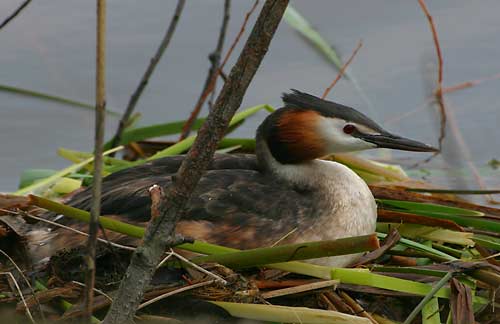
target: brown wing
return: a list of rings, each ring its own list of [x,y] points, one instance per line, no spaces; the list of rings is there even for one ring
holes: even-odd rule
[[[189,206],[178,225],[177,231],[182,234],[213,243],[238,248],[250,248],[272,244],[300,225],[312,213],[310,193],[299,192],[287,185],[257,171],[254,156],[219,155],[202,177],[196,188],[188,205]],[[118,215],[123,221],[137,223],[146,221],[150,215],[150,200],[148,189],[153,183],[165,187],[171,186],[171,177],[181,163],[182,158],[175,157],[158,160],[150,164],[121,171],[103,179],[102,215]],[[67,204],[86,210],[90,209],[90,191],[88,189],[74,196]]]
[[[116,172],[103,179],[102,188],[101,214],[105,215],[114,214],[126,216],[130,221],[137,222],[147,221],[150,217],[150,200],[147,189],[155,184],[165,187],[170,185],[171,181],[171,176],[175,174],[183,161],[184,156],[173,156],[152,161],[141,165]],[[246,154],[217,154],[214,157],[207,170],[224,170],[228,169],[249,170],[257,170],[257,163],[254,155]],[[72,196],[66,204],[85,210],[89,210],[91,205],[91,189],[90,187]]]

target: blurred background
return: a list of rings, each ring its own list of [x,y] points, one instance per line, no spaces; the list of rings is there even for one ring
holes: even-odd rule
[[[363,40],[363,46],[349,68],[358,89],[349,80],[341,79],[327,98],[359,109],[396,133],[437,146],[439,131],[439,114],[426,102],[435,86],[437,71],[435,48],[428,23],[417,1],[316,0],[312,1],[292,1],[293,5],[333,47],[345,62],[359,41]],[[0,31],[0,84],[34,90],[90,103],[94,103],[95,55],[95,2],[67,0],[33,1],[14,21]],[[22,170],[33,168],[59,169],[70,164],[56,155],[59,147],[85,151],[93,150],[94,116],[92,111],[0,91],[0,192],[16,191]],[[214,50],[222,19],[223,0],[187,1],[174,37],[135,109],[142,114],[139,125],[187,119],[201,91],[210,65],[207,55]],[[454,153],[457,141],[448,130],[444,150],[446,161],[441,157],[409,171],[412,176],[427,178],[447,186],[477,188],[476,183],[472,181],[464,159],[474,162],[491,190],[500,185],[499,171],[495,167],[495,159],[500,159],[500,129],[497,125],[500,120],[499,80],[493,78],[474,87],[454,92],[445,96],[447,108],[453,115],[467,149],[464,155]],[[444,87],[491,77],[500,73],[500,2],[493,0],[477,2],[454,0],[427,3],[436,23],[444,60]],[[112,0],[108,2],[107,107],[122,112],[169,24],[177,1],[151,0]],[[293,87],[320,96],[337,74],[337,70],[292,28],[283,21],[264,61],[245,96],[242,108],[267,103],[279,108],[281,93]],[[232,1],[231,16],[224,50],[224,54],[238,32],[246,13],[255,1]],[[240,137],[253,137],[255,129],[266,113],[262,111],[238,129],[234,135]],[[409,166],[422,159],[422,155],[405,152],[390,156],[391,160]],[[0,4],[0,19],[5,19],[21,2],[17,0],[2,0]],[[108,115],[106,134],[108,140],[116,129],[118,117]],[[248,28],[224,71],[229,71],[249,32]],[[450,177],[444,170],[450,170],[461,177]],[[388,154],[376,154],[375,158],[388,159]],[[249,27],[257,15],[253,14]]]

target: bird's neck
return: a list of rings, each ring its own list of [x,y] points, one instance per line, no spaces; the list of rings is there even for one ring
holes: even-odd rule
[[[263,172],[268,174],[294,186],[303,189],[311,189],[317,187],[318,183],[315,181],[318,170],[318,165],[322,162],[314,159],[312,160],[303,161],[299,163],[289,164],[280,163],[272,154],[266,141],[258,136],[256,143],[256,153],[259,167]]]

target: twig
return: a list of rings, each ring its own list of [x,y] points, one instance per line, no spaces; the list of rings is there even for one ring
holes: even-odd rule
[[[216,282],[216,280],[209,280],[211,281],[206,281],[198,283],[192,285],[188,285],[170,292],[163,294],[143,303],[138,306],[138,310],[150,305],[158,301],[166,298],[179,293],[190,290],[205,286],[212,284]]]
[[[344,64],[339,71],[336,77],[333,81],[325,90],[322,96],[322,99],[326,98],[326,97],[331,90],[345,73],[345,71],[359,50],[362,46],[362,42],[360,39],[357,46],[349,58]]]
[[[39,300],[37,297],[35,292],[27,277],[25,276],[23,272],[17,264],[6,252],[1,249],[0,248],[0,253],[2,254],[9,260],[19,273],[29,288],[36,303],[38,307],[42,320],[43,321],[45,321],[45,317]]]
[[[213,74],[211,79],[198,101],[190,116],[183,127],[182,133],[186,133],[190,129],[192,128],[192,125],[208,96],[215,88],[215,82],[218,76],[222,74],[222,71],[229,58],[244,32],[250,17],[256,8],[260,0],[255,0],[254,4],[250,10],[246,13],[245,18],[240,30],[228,51],[225,56],[219,68],[217,69],[217,73]]]
[[[32,0],[26,0],[9,16],[4,20],[0,26],[0,29],[4,28],[4,27],[18,15],[19,15],[22,10],[24,10],[31,1]]]
[[[168,253],[167,254],[156,267],[157,269],[163,266],[163,264],[167,262],[173,255],[174,254],[170,253],[173,251],[171,250],[172,251]]]
[[[442,92],[443,94],[447,93],[451,93],[455,91],[465,89],[467,88],[476,86],[484,82],[493,80],[500,79],[500,73],[497,73],[497,74],[487,77],[479,79],[464,82],[447,87],[442,88]]]
[[[97,0],[96,48],[96,105],[94,155],[94,166],[92,192],[91,216],[89,224],[89,234],[87,242],[87,252],[86,259],[87,267],[85,277],[86,289],[84,289],[84,298],[86,309],[86,318],[89,323],[92,316],[93,295],[93,291],[95,283],[95,262],[96,256],[97,236],[99,228],[99,218],[101,206],[102,171],[103,167],[103,146],[106,98],[105,52],[106,20],[106,0]]]
[[[351,267],[357,267],[377,259],[399,242],[401,237],[396,229],[392,229],[388,235],[384,239],[381,243],[380,248],[370,252],[358,259]]]
[[[112,302],[113,300],[110,296],[103,291],[99,289],[95,288],[93,290],[98,293],[105,297],[106,298],[110,301]],[[85,284],[84,284],[80,282],[72,280],[74,281],[70,281],[78,286],[85,287]]]
[[[131,323],[134,314],[143,296],[146,285],[150,282],[156,266],[161,259],[167,246],[173,241],[172,237],[177,223],[189,199],[191,194],[211,160],[219,142],[225,132],[232,117],[241,104],[244,95],[267,51],[272,38],[288,4],[288,0],[267,0],[264,5],[249,37],[239,57],[217,99],[214,108],[209,114],[206,121],[201,128],[195,141],[174,178],[173,182],[161,204],[161,215],[148,225],[144,238],[144,242],[136,251],[133,256],[129,267],[122,281],[117,295],[110,309],[103,322],[104,324],[125,323]]]
[[[452,93],[456,91],[465,89],[477,86],[485,82],[500,79],[500,73],[496,74],[482,78],[463,82],[446,87],[443,87],[441,91],[443,94],[447,94]],[[398,122],[403,119],[411,116],[418,112],[422,111],[426,107],[435,99],[432,97],[425,99],[424,103],[423,103],[415,108],[400,115],[394,116],[389,119],[385,120],[384,123],[386,125]]]
[[[127,125],[131,115],[140,97],[163,54],[168,46],[172,38],[175,31],[185,3],[185,0],[178,0],[176,9],[165,34],[155,54],[151,59],[149,64],[136,89],[130,98],[126,109],[120,121],[116,132],[111,142],[111,147],[115,147],[120,143],[123,132]]]
[[[227,281],[219,276],[209,271],[183,257],[183,256],[177,253],[171,249],[170,254],[174,256],[188,265],[205,274],[214,278],[216,282],[220,283],[224,285],[227,285]]]
[[[219,72],[219,67],[221,55],[227,30],[228,23],[230,18],[230,12],[231,0],[225,0],[224,5],[223,19],[217,43],[216,48],[209,56],[211,62],[211,66],[207,75],[202,93],[201,93],[195,106],[195,108],[200,107],[198,110],[194,110],[191,114],[189,118],[184,125],[179,140],[185,139],[189,134],[192,128],[194,122],[200,111],[203,104],[203,95],[207,90],[207,89],[213,81],[212,92],[211,92],[214,96],[216,87],[217,79],[217,75]]]
[[[431,29],[436,51],[438,62],[438,74],[437,85],[436,89],[434,93],[439,109],[441,117],[440,126],[440,134],[438,139],[439,151],[435,153],[429,158],[424,162],[429,162],[432,158],[438,155],[442,149],[444,139],[446,135],[446,126],[447,116],[445,107],[444,102],[442,87],[443,75],[443,60],[440,45],[436,28],[432,17],[426,5],[424,0],[417,0],[427,18]]]
[[[28,317],[31,321],[33,324],[37,324],[36,323],[30,311],[23,294],[18,283],[14,277],[11,272],[0,272],[0,275],[5,275],[9,276],[14,283],[14,284],[16,288],[25,307],[26,313]]]
[[[89,236],[89,234],[71,227],[39,217],[32,215],[28,213],[23,213],[23,216],[31,218],[58,227],[74,232],[83,236]],[[135,248],[133,247],[128,246],[116,243],[109,240],[104,239],[100,238],[97,238],[97,240],[103,243],[105,243],[118,248],[130,251],[135,251]]]

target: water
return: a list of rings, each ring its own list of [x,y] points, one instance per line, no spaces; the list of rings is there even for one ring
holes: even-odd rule
[[[415,1],[382,1],[370,2],[359,0],[298,2],[293,4],[346,59],[361,38],[364,44],[351,66],[352,72],[375,108],[370,114],[391,131],[436,145],[439,124],[435,113],[424,105],[425,97],[433,86],[423,81],[436,72],[424,74],[424,66],[435,61],[434,46],[426,19]],[[91,103],[94,99],[95,5],[93,1],[53,0],[34,2],[18,17],[0,32],[0,83],[41,91]],[[59,169],[70,164],[55,154],[58,147],[92,151],[94,113],[85,110],[0,92],[0,191],[15,191],[20,173],[27,168]],[[209,67],[207,56],[214,48],[220,26],[223,1],[188,1],[176,33],[137,107],[142,114],[141,125],[185,119],[197,100]],[[121,1],[108,1],[107,103],[109,107],[122,112],[168,25],[177,1]],[[477,3],[464,0],[429,3],[429,8],[436,21],[445,62],[444,75],[445,86],[481,78],[500,73],[500,24],[498,17],[500,2],[493,0]],[[261,67],[247,92],[242,107],[266,103],[279,107],[281,92],[294,88],[320,95],[337,73],[322,57],[307,45],[289,26],[282,24]],[[448,106],[453,111],[472,160],[486,172],[490,185],[500,184],[498,173],[485,166],[493,158],[500,158],[498,121],[500,116],[499,79],[445,96]],[[341,80],[330,94],[329,98],[368,112],[368,108],[350,83]],[[233,1],[227,44],[233,40],[252,1]],[[242,126],[235,135],[250,137],[266,113],[261,113]],[[20,2],[12,0],[3,0],[0,4],[0,20],[7,16]],[[117,118],[107,117],[107,138],[115,130]],[[401,153],[396,158],[414,161],[423,157],[414,153]],[[399,119],[405,112],[414,111],[411,116]],[[240,45],[232,56],[236,59]],[[453,143],[448,140],[447,151]]]

